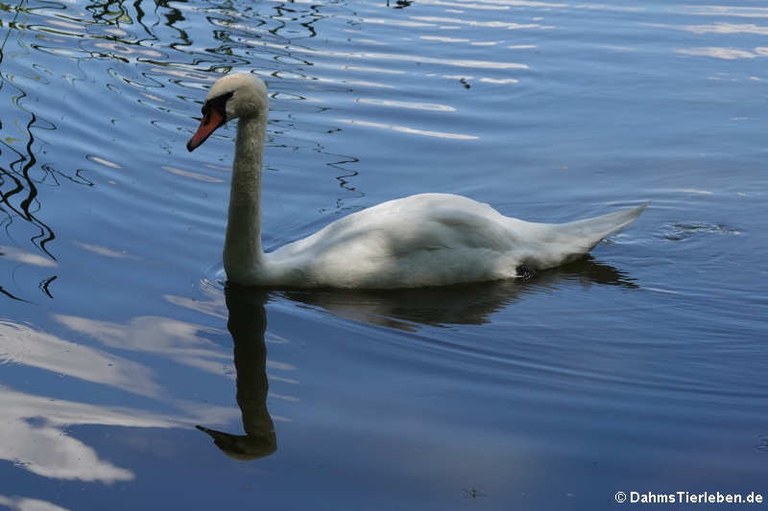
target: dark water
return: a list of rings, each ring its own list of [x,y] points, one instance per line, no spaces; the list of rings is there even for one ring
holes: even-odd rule
[[[0,506],[15,510],[144,509],[596,509],[651,506],[614,503],[615,492],[767,492],[768,436],[766,206],[768,8],[752,3],[614,2],[610,4],[500,0],[389,2],[65,2],[33,0],[0,4],[0,485]],[[184,149],[207,86],[229,70],[251,70],[266,79],[273,95],[264,188],[265,244],[271,248],[304,235],[343,214],[398,196],[425,191],[457,192],[492,204],[505,214],[547,222],[582,217],[649,200],[652,205],[631,228],[596,248],[592,257],[525,282],[394,293],[225,291],[214,278],[220,266],[233,131],[228,128],[190,156]],[[226,456],[196,424],[214,431],[220,445],[245,461]]]

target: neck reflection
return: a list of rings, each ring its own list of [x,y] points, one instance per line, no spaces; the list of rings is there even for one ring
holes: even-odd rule
[[[231,285],[227,285],[225,291],[227,308],[229,313],[228,328],[234,342],[234,363],[236,371],[236,399],[241,411],[244,435],[237,435],[211,429],[198,425],[198,429],[211,436],[216,446],[227,455],[238,460],[252,460],[270,455],[276,451],[277,445],[273,421],[267,409],[268,381],[266,371],[266,347],[265,343],[266,321],[265,304],[267,300],[267,292]]]

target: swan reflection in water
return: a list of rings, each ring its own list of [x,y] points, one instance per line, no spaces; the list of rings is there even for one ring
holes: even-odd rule
[[[301,290],[288,291],[281,293],[291,300],[322,308],[342,318],[403,330],[414,331],[423,325],[438,326],[456,324],[484,324],[491,321],[490,316],[527,293],[540,292],[547,289],[554,289],[564,282],[576,281],[584,285],[600,284],[634,288],[639,287],[626,275],[612,266],[598,262],[592,256],[588,255],[578,260],[560,267],[533,274],[524,279],[511,279],[449,286],[377,291]]]
[[[225,288],[226,303],[229,313],[228,328],[234,343],[234,364],[236,371],[236,400],[241,410],[244,435],[237,435],[215,430],[198,425],[197,428],[211,436],[215,444],[227,455],[238,460],[251,460],[267,456],[275,452],[277,445],[273,422],[267,408],[268,381],[266,371],[266,347],[265,343],[266,321],[265,305],[268,295],[266,291],[231,285]]]
[[[304,290],[274,291],[228,284],[225,288],[226,305],[229,313],[228,328],[234,343],[234,364],[236,371],[236,400],[241,410],[244,435],[238,435],[215,430],[198,425],[198,429],[211,436],[214,442],[226,455],[239,460],[252,460],[271,455],[277,448],[276,431],[267,407],[268,383],[266,371],[266,351],[265,336],[267,323],[265,305],[270,298],[286,297],[291,300],[322,308],[338,316],[375,325],[414,331],[421,325],[480,324],[490,322],[489,315],[498,311],[526,293],[556,288],[564,282],[577,281],[584,285],[600,284],[618,286],[630,289],[639,287],[628,276],[611,266],[600,263],[588,256],[580,260],[555,269],[535,274],[526,280],[521,279],[466,285],[401,290],[375,291]]]

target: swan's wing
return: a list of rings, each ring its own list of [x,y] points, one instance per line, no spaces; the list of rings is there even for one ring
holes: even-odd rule
[[[524,264],[534,269],[550,268],[584,254],[601,239],[632,221],[643,209],[625,210],[600,217],[566,224],[548,224],[528,222],[504,216],[488,205],[461,196],[442,194],[422,194],[383,203],[333,222],[307,238],[291,243],[267,255],[270,268],[284,282],[289,280],[341,287],[396,287],[436,285],[514,277],[518,266]]]
[[[393,287],[436,285],[468,280],[484,280],[514,276],[514,265],[501,276],[497,271],[499,256],[510,248],[510,240],[504,224],[505,218],[489,206],[460,196],[437,194],[423,194],[386,202],[335,221],[307,238],[286,245],[267,255],[269,267],[283,279],[313,281],[320,285],[325,282],[341,287]],[[289,270],[292,276],[284,276]]]
[[[489,206],[464,197],[446,194],[420,194],[383,203],[355,213],[329,224],[311,236],[277,249],[284,256],[310,252],[316,256],[333,253],[371,257],[387,257],[401,255],[423,250],[437,250],[443,248],[485,248],[503,250],[509,247],[508,219]]]

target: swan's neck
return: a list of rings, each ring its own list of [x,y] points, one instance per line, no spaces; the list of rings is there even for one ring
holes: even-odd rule
[[[225,270],[230,281],[245,283],[255,280],[262,266],[263,254],[261,242],[261,216],[260,197],[263,149],[266,126],[266,115],[256,117],[242,118],[238,120],[235,156],[233,167],[227,227],[223,258]]]

